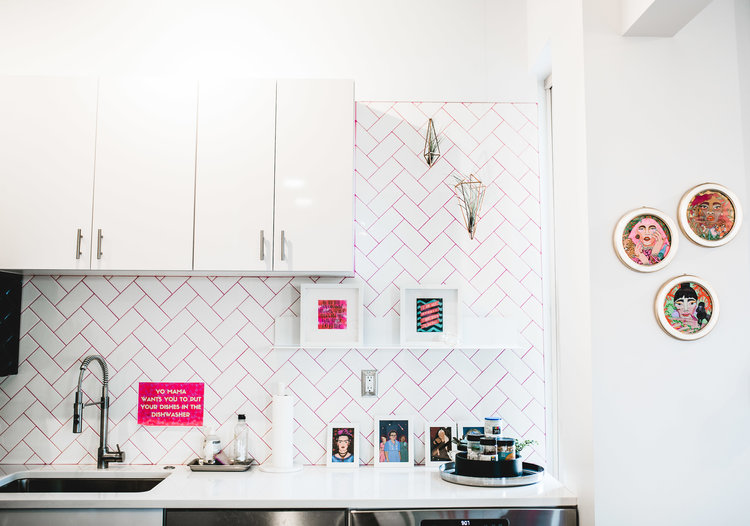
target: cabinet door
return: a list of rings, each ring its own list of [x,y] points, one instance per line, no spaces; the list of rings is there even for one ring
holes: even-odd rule
[[[280,80],[277,85],[276,178],[275,201],[275,235],[274,270],[310,273],[332,273],[351,274],[353,270],[353,182],[354,124],[353,81],[307,80]]]
[[[100,79],[97,131],[93,228],[92,233],[92,268],[98,270],[154,271],[167,270],[192,270],[192,258],[197,102],[197,82],[160,79]],[[102,236],[101,247],[98,238],[99,230]]]
[[[55,270],[90,269],[91,200],[94,174],[94,158],[97,100],[97,79],[26,77],[5,77],[0,80],[0,211],[0,269],[44,269]],[[78,239],[79,228],[83,237]]]
[[[272,80],[238,80],[201,81],[199,85],[199,103],[196,180],[194,269],[204,271],[271,271],[273,267],[273,215],[276,82]]]

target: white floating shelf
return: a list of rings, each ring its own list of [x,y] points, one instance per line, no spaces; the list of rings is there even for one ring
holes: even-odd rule
[[[299,346],[283,346],[273,345],[272,350],[293,351],[305,349],[308,350],[348,350],[352,349],[365,350],[474,350],[518,349],[515,347],[504,347],[478,346],[479,347],[461,345],[450,347],[440,347],[436,346],[422,347],[413,346],[407,347],[395,346],[397,347],[387,346],[360,346],[356,347],[312,346],[301,347]]]
[[[498,317],[479,318],[466,315],[462,320],[462,336],[460,342],[453,344],[440,343],[419,345],[402,345],[399,341],[399,320],[391,318],[365,318],[363,345],[355,346],[320,345],[301,347],[299,343],[299,318],[294,316],[283,316],[275,319],[275,332],[273,349],[279,350],[316,349],[332,349],[347,350],[353,348],[371,350],[376,349],[391,350],[412,349],[416,350],[435,349],[524,349],[529,345],[520,334],[518,321],[512,318]]]

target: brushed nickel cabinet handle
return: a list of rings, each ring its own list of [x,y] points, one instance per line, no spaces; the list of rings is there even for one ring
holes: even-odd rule
[[[82,253],[81,248],[82,238],[83,238],[82,234],[82,230],[79,228],[78,230],[77,228],[76,245],[76,260],[80,260]]]
[[[280,258],[283,262],[286,258],[285,251],[285,231],[281,229],[281,254]]]
[[[265,257],[264,248],[264,230],[260,230],[260,261],[264,261]]]
[[[102,233],[102,229],[98,229],[97,242],[97,259],[101,259],[103,254],[102,249],[102,241],[103,237]]]

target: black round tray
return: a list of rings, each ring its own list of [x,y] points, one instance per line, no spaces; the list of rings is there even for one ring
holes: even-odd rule
[[[455,457],[455,473],[461,476],[495,478],[519,476],[523,474],[523,461],[521,457],[511,460],[486,461],[484,460],[469,460],[466,453],[462,452],[458,452]]]

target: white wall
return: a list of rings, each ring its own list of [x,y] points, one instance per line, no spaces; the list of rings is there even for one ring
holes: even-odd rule
[[[424,0],[367,2],[363,0],[272,1],[252,0],[131,0],[127,2],[103,2],[99,0],[8,0],[0,3],[0,75],[232,75],[264,78],[282,77],[353,78],[356,82],[356,100],[450,101],[535,101],[535,86],[526,69],[525,2],[521,0]]]
[[[586,164],[586,112],[583,45],[582,5],[580,0],[528,0],[530,67],[537,72],[540,82],[551,72],[553,82],[552,123],[554,139],[554,201],[553,230],[556,295],[555,299],[557,379],[557,432],[559,447],[559,479],[578,496],[581,525],[591,525],[594,519],[594,504],[592,394],[588,250],[588,224]]]
[[[750,1],[743,1],[739,0],[735,2],[736,13],[735,18],[737,26],[736,30],[738,45],[738,53],[740,90],[744,143],[746,180],[750,178]]]
[[[620,263],[612,249],[612,228],[623,213],[643,205],[653,206],[676,218],[677,205],[683,193],[696,184],[715,180],[736,192],[746,211],[750,211],[750,193],[748,189],[738,64],[743,64],[747,92],[748,41],[738,57],[738,25],[734,0],[716,0],[673,38],[620,38],[618,0],[584,0],[584,14],[589,216],[590,249],[596,524],[610,526],[638,524],[661,525],[747,524],[746,500],[750,492],[750,358],[744,333],[748,324],[750,284],[750,226],[746,224],[732,243],[716,249],[701,248],[682,237],[676,259],[664,270],[654,273],[635,273]],[[653,298],[662,283],[685,272],[709,279],[721,301],[721,318],[712,334],[695,342],[681,342],[663,333],[653,316]]]

